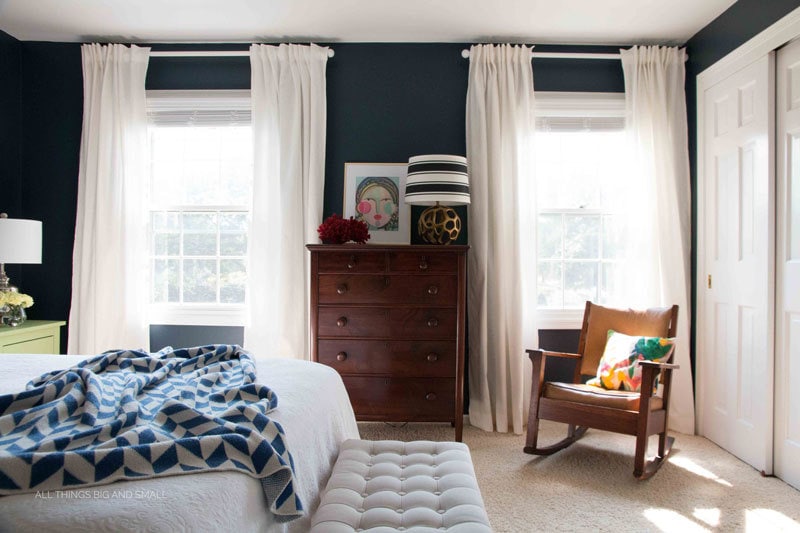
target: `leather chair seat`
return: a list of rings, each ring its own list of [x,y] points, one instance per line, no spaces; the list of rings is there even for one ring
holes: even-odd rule
[[[546,398],[573,402],[630,411],[638,411],[640,394],[636,392],[603,389],[597,386],[557,382],[545,382],[542,396]],[[663,409],[663,401],[661,397],[653,396],[650,402],[650,411]]]

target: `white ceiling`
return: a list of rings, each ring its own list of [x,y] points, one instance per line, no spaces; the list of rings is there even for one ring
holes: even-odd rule
[[[0,29],[21,41],[91,42],[278,42],[509,42],[573,44],[682,44],[731,5],[736,0],[0,0]]]

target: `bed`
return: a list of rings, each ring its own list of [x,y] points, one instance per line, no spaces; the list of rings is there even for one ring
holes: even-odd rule
[[[306,510],[305,516],[287,523],[278,523],[269,512],[259,480],[245,474],[231,471],[198,473],[149,479],[125,481],[79,490],[5,496],[0,498],[0,530],[57,531],[232,531],[303,532],[309,529],[309,516],[318,505],[320,493],[328,479],[342,441],[359,436],[354,414],[340,376],[331,368],[312,362],[281,359],[256,361],[258,380],[273,389],[279,397],[278,409],[269,415],[284,427],[288,447],[294,458],[297,490]],[[48,371],[69,367],[86,358],[79,356],[29,355],[2,354],[0,358],[0,394],[20,392],[30,379]]]

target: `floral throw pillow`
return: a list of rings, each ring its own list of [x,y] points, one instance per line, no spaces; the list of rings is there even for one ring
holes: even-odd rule
[[[637,363],[641,360],[657,362],[666,362],[674,350],[675,338],[669,338],[629,336],[609,329],[605,350],[598,366],[597,377],[590,380],[586,384],[597,386],[611,390],[639,391],[641,386],[642,369]]]

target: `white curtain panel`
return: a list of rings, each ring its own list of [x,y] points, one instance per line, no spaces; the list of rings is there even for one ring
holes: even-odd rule
[[[690,359],[690,328],[691,312],[690,301],[691,205],[688,147],[688,130],[684,87],[686,54],[684,49],[657,46],[635,47],[621,51],[625,81],[627,125],[632,140],[634,174],[639,186],[630,204],[637,220],[634,255],[645,260],[633,262],[638,270],[630,274],[631,304],[641,307],[680,305],[675,361],[681,368],[673,374],[669,426],[675,431],[694,434],[694,403]]]
[[[278,357],[309,359],[308,322],[309,288],[309,255],[305,248],[306,243],[318,242],[317,228],[322,223],[326,126],[326,81],[327,47],[281,44],[280,46],[252,45],[250,50],[252,113],[254,148],[254,176],[248,274],[248,301],[251,320],[244,333],[244,347],[257,358]]]
[[[89,355],[116,348],[149,348],[149,332],[145,310],[147,291],[146,217],[144,199],[147,171],[147,126],[145,92],[145,81],[150,49],[135,46],[87,44],[82,46],[84,98],[76,224],[73,258],[72,298],[69,320],[68,353]]]
[[[525,331],[535,331],[534,317],[524,314],[535,310],[535,299],[525,297],[531,290],[524,285],[523,268],[533,269],[535,264],[527,254],[535,245],[535,220],[528,216],[534,204],[529,192],[533,177],[531,158],[535,127],[533,75],[531,63],[531,47],[506,45],[478,45],[471,46],[466,116],[467,153],[472,200],[469,207],[468,302],[469,332],[469,416],[471,424],[487,431],[522,433],[527,416],[530,388],[530,365],[525,363],[525,347],[534,348]]]

